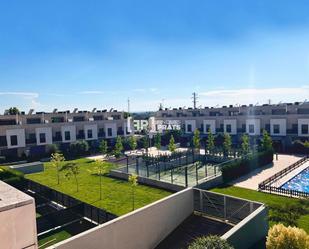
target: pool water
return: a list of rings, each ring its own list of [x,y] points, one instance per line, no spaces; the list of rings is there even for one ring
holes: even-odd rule
[[[309,193],[309,167],[308,167],[290,180],[281,186],[281,188],[291,190],[296,190]]]

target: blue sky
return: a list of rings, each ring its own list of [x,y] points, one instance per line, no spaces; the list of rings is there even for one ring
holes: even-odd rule
[[[25,110],[31,109],[50,111],[56,107],[62,110],[77,108],[82,109],[102,109],[114,107],[119,110],[126,109],[127,97],[131,99],[131,111],[156,110],[161,101],[165,107],[191,106],[191,93],[196,90],[199,94],[199,105],[213,106],[231,104],[265,103],[269,98],[274,103],[289,101],[302,101],[309,97],[309,2],[300,0],[294,1],[281,0],[249,1],[231,0],[211,1],[206,0],[176,1],[106,1],[52,0],[0,1],[0,112],[13,105]]]

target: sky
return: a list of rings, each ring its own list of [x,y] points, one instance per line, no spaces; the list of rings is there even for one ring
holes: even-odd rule
[[[198,106],[217,106],[234,104],[263,104],[269,101],[273,103],[309,100],[309,0],[258,0],[254,1],[242,0],[186,0],[127,1],[121,0],[106,1],[88,0],[12,0],[8,1],[0,0],[0,113],[13,105],[26,112],[32,107],[35,111],[72,110],[76,107],[80,110],[109,109],[127,110],[127,100],[130,99],[130,111],[156,111],[160,103],[165,107],[192,107],[191,93],[198,92]]]

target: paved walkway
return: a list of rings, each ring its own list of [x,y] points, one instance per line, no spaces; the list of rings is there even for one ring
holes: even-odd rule
[[[233,182],[233,185],[236,186],[250,189],[254,190],[258,190],[258,184],[285,168],[302,158],[300,156],[288,155],[279,154],[278,156],[278,160],[276,160],[276,156],[274,156],[274,159],[273,164],[268,165],[264,167],[257,169],[253,171],[249,174],[242,177]]]

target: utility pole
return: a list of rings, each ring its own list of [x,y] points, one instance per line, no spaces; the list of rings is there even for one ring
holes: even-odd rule
[[[194,92],[192,95],[193,103],[193,108],[196,109],[197,104],[198,100],[197,102],[198,96],[197,98],[197,93]]]
[[[130,99],[128,97],[127,104],[127,109],[129,115],[130,112]]]

